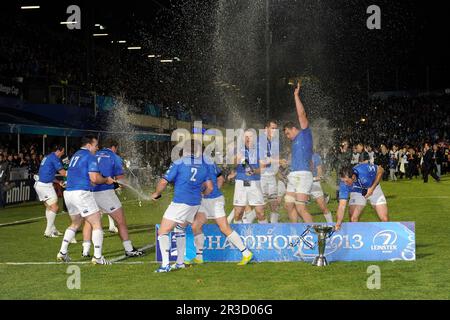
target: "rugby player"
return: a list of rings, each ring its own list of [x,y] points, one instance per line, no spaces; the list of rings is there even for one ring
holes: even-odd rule
[[[196,249],[196,257],[188,263],[197,264],[203,264],[203,254],[205,237],[202,230],[202,226],[210,219],[214,219],[222,233],[226,236],[228,241],[236,247],[242,254],[242,260],[237,265],[245,265],[251,261],[253,255],[251,251],[249,251],[236,231],[233,230],[228,223],[224,209],[225,203],[225,199],[220,189],[221,189],[224,183],[224,178],[220,169],[212,160],[205,160],[209,171],[210,178],[213,184],[213,191],[209,194],[203,197],[199,210],[195,216],[195,219],[192,225],[192,228],[194,236],[194,242]]]
[[[379,219],[383,222],[389,222],[387,202],[383,192],[379,183],[383,177],[384,169],[380,166],[368,164],[359,164],[354,167],[348,166],[342,168],[339,173],[340,178],[339,197],[339,204],[336,215],[336,230],[340,229],[342,224],[348,199],[350,195],[349,213],[351,222],[358,222],[361,214],[368,200],[377,213]]]
[[[53,183],[59,183],[62,187],[65,182],[61,181],[55,180],[55,174],[58,173],[63,176],[66,176],[66,172],[61,161],[61,158],[65,152],[64,147],[58,145],[53,148],[53,152],[43,158],[39,168],[38,177],[35,177],[36,181],[34,187],[40,201],[44,203],[45,207],[45,214],[47,222],[46,228],[44,234],[45,237],[57,237],[63,235],[56,228],[54,222],[59,208],[58,205],[58,198],[54,188]]]
[[[317,204],[321,210],[325,218],[328,223],[332,223],[333,221],[331,213],[327,206],[324,193],[321,186],[321,180],[323,177],[323,173],[322,160],[320,155],[316,152],[312,155],[313,169],[313,183],[311,191],[311,196],[315,199]]]
[[[245,208],[248,205],[255,208],[258,223],[264,224],[268,222],[265,216],[264,209],[265,203],[263,193],[261,187],[261,177],[260,175],[263,164],[260,159],[259,150],[253,131],[247,130],[244,135],[245,143],[243,149],[239,150],[236,159],[238,164],[236,168],[237,175],[235,180],[234,201],[234,223],[241,223]]]
[[[108,184],[97,184],[93,189],[94,198],[99,208],[116,222],[118,226],[118,231],[127,257],[133,257],[140,256],[144,253],[135,249],[129,239],[127,224],[123,208],[121,203],[115,192],[114,185]],[[110,177],[117,181],[125,180],[122,163],[122,159],[117,154],[119,143],[112,139],[106,139],[103,145],[104,148],[96,153],[99,172],[104,177]],[[82,257],[90,257],[89,253],[91,244],[92,227],[89,223],[85,223],[83,230],[83,248]]]
[[[184,259],[186,243],[185,229],[188,224],[192,224],[202,201],[202,195],[205,196],[211,193],[214,188],[210,176],[209,170],[201,156],[202,151],[201,144],[195,140],[187,140],[184,145],[183,154],[182,158],[172,163],[171,165],[156,187],[156,191],[151,196],[152,200],[157,200],[169,183],[174,183],[174,195],[171,203],[165,212],[158,231],[158,238],[162,260],[162,264],[155,272],[160,273],[169,272],[173,270],[185,268]],[[177,263],[171,266],[169,262],[170,241],[169,234],[173,229],[176,237],[177,255]],[[194,149],[190,149],[194,143]]]
[[[275,120],[267,120],[265,127],[265,133],[261,135],[260,139],[261,147],[260,149],[265,151],[265,158],[264,160],[266,167],[262,169],[261,176],[261,189],[262,189],[265,201],[269,204],[270,212],[270,223],[277,223],[279,219],[279,203],[277,199],[278,195],[278,185],[276,177],[277,167],[272,164],[278,164],[279,156],[279,140],[277,136],[275,136],[278,127]]]
[[[291,160],[291,171],[288,176],[288,182],[285,200],[286,205],[292,209],[288,212],[290,221],[296,223],[299,215],[305,223],[313,222],[312,217],[308,211],[306,205],[308,201],[313,182],[313,176],[311,171],[313,148],[313,141],[312,134],[306,114],[305,110],[300,98],[300,81],[294,92],[296,108],[299,124],[289,122],[284,125],[284,132],[287,138],[292,141]]]
[[[102,254],[103,234],[100,210],[91,191],[93,184],[105,184],[112,185],[115,181],[110,177],[105,178],[101,176],[97,161],[95,154],[98,149],[98,140],[94,135],[89,135],[82,138],[81,145],[81,149],[74,154],[70,161],[67,173],[67,181],[66,190],[64,196],[71,220],[71,225],[66,229],[60,250],[57,256],[57,260],[66,262],[70,262],[70,258],[68,254],[68,248],[69,244],[84,221],[90,224],[92,228],[92,241],[94,245],[94,257],[91,259],[93,264],[107,265],[112,263],[104,258]]]

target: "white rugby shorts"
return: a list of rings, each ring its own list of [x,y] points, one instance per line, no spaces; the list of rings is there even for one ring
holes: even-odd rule
[[[260,206],[265,205],[264,197],[260,181],[249,181],[250,185],[248,186],[244,186],[244,180],[236,180],[235,183],[234,200],[233,202],[234,206],[244,206],[248,205],[253,206]]]
[[[202,201],[199,209],[198,212],[202,212],[206,214],[207,219],[215,219],[223,217],[227,216],[226,215],[224,208],[225,204],[225,200],[224,196],[221,196],[216,198],[210,199],[206,198],[202,199]]]
[[[102,211],[107,214],[110,214],[119,209],[123,206],[122,205],[115,191],[116,190],[103,190],[105,191],[94,192],[94,198],[97,203],[97,204]]]
[[[309,171],[294,171],[289,173],[288,178],[287,192],[293,193],[304,194],[309,195],[311,192],[313,181],[313,176],[311,172]]]
[[[99,212],[100,210],[96,202],[94,197],[93,192],[89,191],[79,190],[73,191],[64,191],[64,198],[68,211],[69,215],[81,215],[83,218],[93,214]]]
[[[201,205],[191,206],[186,204],[180,203],[176,203],[172,202],[168,207],[164,213],[163,218],[182,224],[186,222],[191,223],[194,221],[195,216],[199,209]]]
[[[369,200],[372,206],[387,204],[387,201],[380,185],[377,185],[372,195],[367,199],[360,193],[352,192],[350,194],[350,198],[349,205],[352,206],[364,206],[367,204],[367,200]]]
[[[37,181],[34,185],[34,187],[38,196],[40,202],[45,202],[50,205],[57,202],[58,198],[52,182],[50,183],[44,183]]]

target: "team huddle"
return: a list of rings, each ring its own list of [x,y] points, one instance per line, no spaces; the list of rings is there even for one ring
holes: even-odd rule
[[[265,124],[265,134],[257,139],[251,131],[245,131],[244,144],[236,150],[234,158],[234,172],[227,178],[234,177],[235,184],[232,214],[227,218],[225,211],[225,198],[221,191],[226,179],[213,157],[204,157],[201,143],[195,140],[187,140],[180,159],[173,162],[158,184],[155,191],[151,196],[152,200],[157,201],[169,183],[174,185],[173,199],[164,214],[158,232],[159,246],[162,262],[156,272],[167,272],[185,268],[187,264],[202,264],[205,238],[201,228],[209,219],[213,219],[231,244],[242,252],[242,259],[237,265],[246,265],[252,260],[253,254],[246,246],[237,232],[231,228],[230,223],[247,223],[257,219],[258,223],[276,223],[280,220],[278,211],[283,198],[290,222],[298,222],[299,218],[306,223],[313,223],[313,218],[307,207],[311,197],[316,201],[327,222],[333,222],[331,213],[327,206],[327,200],[320,183],[323,176],[320,154],[314,152],[312,133],[300,95],[300,83],[294,93],[298,123],[288,122],[283,127],[284,135],[292,142],[289,161],[278,156],[278,140],[274,137],[278,127],[276,121],[270,120]],[[47,222],[45,236],[62,235],[54,226],[58,200],[53,184],[56,173],[67,177],[64,194],[64,198],[71,220],[70,226],[66,229],[57,259],[64,262],[71,261],[68,252],[69,244],[74,241],[76,232],[83,224],[83,257],[90,257],[90,246],[94,243],[93,263],[103,265],[112,263],[102,256],[103,234],[101,219],[102,213],[109,215],[117,225],[119,234],[127,257],[141,256],[143,252],[135,249],[129,239],[126,221],[122,206],[115,192],[115,184],[123,182],[125,178],[122,166],[122,159],[117,155],[118,143],[110,138],[103,142],[103,150],[98,150],[98,140],[92,136],[82,138],[82,148],[72,156],[66,172],[60,160],[65,148],[58,147],[42,161],[35,188],[40,200],[45,203]],[[354,167],[343,167],[338,174],[340,179],[339,192],[339,204],[336,215],[336,229],[340,230],[348,200],[350,220],[357,223],[368,199],[382,221],[389,221],[386,199],[379,183],[383,175],[382,167],[369,164],[360,164]],[[186,245],[186,228],[188,224],[192,226],[197,257],[189,261],[184,261]],[[171,231],[175,235],[178,255],[176,263],[170,266],[169,257],[171,242],[170,235]],[[264,213],[268,207],[270,211],[269,220]]]

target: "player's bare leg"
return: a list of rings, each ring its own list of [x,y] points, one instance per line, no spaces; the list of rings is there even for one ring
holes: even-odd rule
[[[289,221],[292,223],[297,223],[298,221],[298,217],[299,215],[295,206],[295,193],[287,192],[285,196],[285,207],[288,213]]]
[[[380,204],[382,205],[377,205],[373,206],[381,222],[388,222],[389,220],[388,209],[387,204]]]
[[[305,194],[296,193],[296,199],[295,206],[297,210],[299,215],[303,220],[306,223],[312,223],[313,219],[307,208],[306,204],[308,200],[309,196]]]
[[[365,207],[366,206],[356,205],[351,205],[350,207],[349,205],[349,210],[350,222],[359,222],[359,219]]]
[[[129,238],[129,234],[125,216],[123,208],[119,208],[108,215],[112,218],[115,223],[117,224],[118,228],[119,237],[121,238],[123,246],[125,250],[125,254],[129,257],[133,257],[140,256],[143,254],[142,252],[137,250],[133,247],[132,243]]]
[[[333,221],[331,213],[327,206],[325,199],[323,196],[316,198],[316,202],[323,214],[325,218],[328,223],[332,223]]]
[[[265,214],[264,205],[260,205],[262,206],[256,206],[254,207],[258,221],[258,223],[263,224],[269,223],[268,222],[265,216]]]
[[[60,250],[57,256],[57,260],[65,262],[70,262],[70,258],[68,254],[68,249],[69,245],[74,237],[75,237],[77,230],[81,227],[81,223],[82,225],[84,219],[79,215],[70,215],[71,221],[71,225],[66,229]]]
[[[234,209],[234,223],[238,224],[241,223],[242,223],[242,219],[245,209],[245,207],[243,206],[235,206]]]

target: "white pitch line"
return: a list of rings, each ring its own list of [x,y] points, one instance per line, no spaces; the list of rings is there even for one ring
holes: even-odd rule
[[[115,263],[128,258],[126,255],[123,255],[116,258],[109,260],[113,263]],[[148,245],[138,249],[140,251],[146,251],[156,246],[154,245],[156,244],[152,244]]]
[[[11,222],[0,224],[0,227],[24,223],[25,222],[38,220],[46,218],[45,216],[40,216],[42,217],[31,218],[29,219],[19,220]],[[65,215],[63,214],[58,214],[61,215]]]

